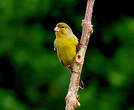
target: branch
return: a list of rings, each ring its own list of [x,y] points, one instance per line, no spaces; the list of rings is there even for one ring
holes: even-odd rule
[[[70,82],[69,89],[67,95],[65,99],[66,101],[66,105],[65,110],[76,110],[74,109],[78,107],[76,106],[80,106],[80,104],[78,100],[79,100],[79,97],[77,93],[78,93],[79,87],[80,77],[82,69],[83,63],[84,63],[84,59],[88,44],[89,40],[90,37],[93,32],[92,26],[93,27],[91,23],[92,16],[94,1],[96,0],[88,0],[87,5],[85,16],[84,20],[82,21],[82,25],[83,29],[82,30],[82,34],[79,47],[79,50],[74,61],[74,64],[72,68],[72,72]]]

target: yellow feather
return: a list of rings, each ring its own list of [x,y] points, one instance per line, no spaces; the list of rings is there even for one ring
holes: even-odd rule
[[[61,30],[56,32],[56,37],[55,42],[54,44],[57,51],[57,55],[59,59],[64,66],[70,65],[70,67],[73,63],[74,59],[76,55],[76,50],[77,52],[76,48],[78,44],[78,41],[74,34],[73,34],[71,29],[68,25],[64,23],[59,23],[61,24],[57,27]],[[66,28],[63,28],[64,27]],[[67,30],[68,29],[70,30]]]

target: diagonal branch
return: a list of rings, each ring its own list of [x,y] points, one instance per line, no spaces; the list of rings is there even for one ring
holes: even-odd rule
[[[66,99],[66,105],[65,110],[75,110],[75,108],[81,104],[78,102],[79,98],[78,93],[77,95],[79,88],[80,77],[82,69],[82,68],[84,61],[84,59],[87,48],[89,40],[90,37],[93,32],[92,26],[93,27],[91,23],[92,16],[94,1],[96,0],[88,0],[87,5],[85,16],[84,20],[82,21],[82,25],[83,29],[82,30],[82,34],[80,42],[79,50],[76,56],[73,67],[72,68],[73,70],[71,76],[69,88],[68,93],[65,99]]]

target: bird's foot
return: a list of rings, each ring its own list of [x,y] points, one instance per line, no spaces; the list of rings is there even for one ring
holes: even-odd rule
[[[72,67],[69,65],[67,67],[72,74],[74,72]]]

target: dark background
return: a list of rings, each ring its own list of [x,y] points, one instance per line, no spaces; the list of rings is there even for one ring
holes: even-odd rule
[[[87,1],[85,0],[15,0],[1,0],[0,3],[0,110],[63,110],[65,106],[65,101],[64,99],[67,93],[70,77],[69,71],[61,65],[53,49],[53,43],[55,38],[55,34],[53,30],[55,26],[58,22],[65,22],[71,27],[75,35],[80,39],[81,35],[81,22],[84,18],[86,5]],[[96,0],[95,3],[92,23],[94,26],[94,32],[90,39],[89,44],[81,77],[85,84],[85,90],[79,90],[80,100],[81,105],[77,110],[134,110],[134,87],[133,89],[134,82],[133,77],[134,79],[134,12],[132,0],[122,1],[124,0]]]

